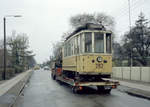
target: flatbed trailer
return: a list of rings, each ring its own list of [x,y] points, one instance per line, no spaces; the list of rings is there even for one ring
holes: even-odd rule
[[[111,92],[111,88],[112,89],[118,88],[116,87],[120,84],[118,83],[120,82],[109,79],[102,78],[101,81],[95,82],[91,81],[93,82],[87,81],[83,81],[85,82],[79,81],[74,80],[76,79],[69,78],[63,75],[62,71],[61,70],[63,69],[59,68],[55,68],[57,69],[53,69],[51,73],[51,77],[55,80],[57,80],[70,85],[72,87],[72,91],[75,93],[76,93],[83,89],[83,87],[88,86],[97,86],[98,92],[103,93],[109,93]]]

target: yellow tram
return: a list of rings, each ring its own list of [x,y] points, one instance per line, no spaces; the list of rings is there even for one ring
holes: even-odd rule
[[[62,62],[62,67],[63,71],[70,75],[71,77],[70,73],[73,75],[99,75],[97,76],[102,77],[109,78],[112,72],[112,32],[110,31],[105,30],[105,28],[104,27],[100,25],[92,24],[89,23],[84,26],[80,27],[68,37],[64,43],[63,48],[63,52],[62,50],[63,55]]]
[[[62,47],[62,52],[60,52],[62,57],[55,61],[54,62],[52,72],[51,74],[52,78],[68,84],[73,87],[72,88],[73,92],[77,92],[79,90],[83,90],[81,89],[85,86],[97,86],[98,90],[98,92],[106,93],[110,93],[110,92],[112,88],[116,88],[119,83],[118,81],[113,81],[109,79],[107,79],[111,77],[112,69],[112,32],[107,30],[101,25],[91,24],[89,23],[84,26],[77,28],[71,35],[67,37]]]

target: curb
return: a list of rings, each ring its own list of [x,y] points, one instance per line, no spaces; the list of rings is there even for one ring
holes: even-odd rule
[[[127,94],[141,98],[142,98],[150,100],[150,96],[142,93],[140,91],[142,90],[136,90],[135,92],[134,88],[132,91],[130,90],[125,91]],[[138,91],[139,91],[139,92],[138,93]]]

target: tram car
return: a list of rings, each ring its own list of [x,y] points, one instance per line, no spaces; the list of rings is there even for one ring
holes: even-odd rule
[[[81,88],[81,86],[88,86],[92,85],[93,86],[97,86],[100,91],[105,90],[105,87],[110,88],[106,90],[108,91],[106,92],[110,92],[112,88],[116,88],[116,87],[118,83],[116,82],[109,81],[103,80],[107,78],[107,79],[111,77],[112,69],[112,32],[105,29],[104,26],[90,23],[88,23],[76,29],[71,35],[66,38],[62,47],[62,57],[61,61],[55,61],[60,63],[54,65],[58,65],[54,71],[56,71],[56,72],[52,74],[53,79],[57,78],[57,80],[60,80],[69,84],[73,86],[73,90],[77,90]]]
[[[85,79],[96,79],[98,82],[98,79],[103,78],[110,78],[112,71],[112,32],[110,31],[106,31],[104,27],[101,25],[91,24],[87,24],[84,26],[80,27],[74,32],[65,40],[62,52],[63,52],[62,68],[64,72],[67,76],[67,74],[73,78],[76,77],[88,76],[89,77]]]

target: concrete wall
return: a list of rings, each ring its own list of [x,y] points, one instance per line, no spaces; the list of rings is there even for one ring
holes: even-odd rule
[[[32,71],[28,71],[24,72],[9,80],[5,81],[3,82],[5,83],[0,84],[0,107],[11,107],[15,102],[18,96],[25,85],[27,81],[28,81],[32,74]]]
[[[150,82],[150,67],[113,67],[113,72],[112,77],[115,78],[124,79],[137,81]]]

